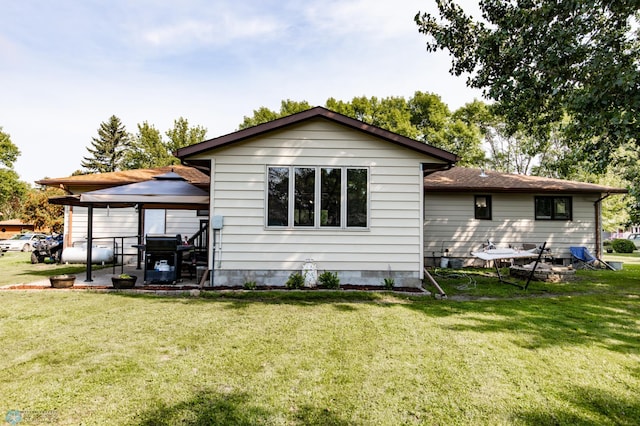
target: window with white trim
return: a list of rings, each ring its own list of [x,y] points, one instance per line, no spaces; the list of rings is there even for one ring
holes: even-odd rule
[[[535,220],[572,220],[572,197],[566,196],[536,196],[534,200],[535,204]]]
[[[266,223],[268,227],[319,228],[368,228],[369,188],[367,168],[345,167],[283,166],[268,166]]]

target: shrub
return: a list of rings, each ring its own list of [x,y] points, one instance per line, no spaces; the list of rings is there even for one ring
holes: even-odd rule
[[[383,284],[386,290],[393,290],[395,283],[394,279],[390,277],[386,278],[384,278]]]
[[[286,283],[286,287],[290,289],[298,289],[303,287],[304,285],[304,278],[301,274],[296,272],[297,273],[292,273],[289,277]]]
[[[614,239],[612,242],[612,246],[615,252],[620,253],[633,253],[633,252],[636,248],[634,243],[630,240],[626,239]]]
[[[243,284],[243,288],[249,290],[255,290],[257,287],[257,283],[254,281],[248,281]]]
[[[318,280],[321,285],[326,288],[332,289],[336,289],[340,287],[340,281],[336,272],[326,271],[319,275]]]

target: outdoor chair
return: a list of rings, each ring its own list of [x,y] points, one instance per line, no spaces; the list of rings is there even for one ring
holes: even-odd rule
[[[579,247],[570,247],[570,252],[572,256],[572,261],[574,268],[596,269],[596,260],[599,260],[594,256],[592,255],[586,247],[581,246]]]

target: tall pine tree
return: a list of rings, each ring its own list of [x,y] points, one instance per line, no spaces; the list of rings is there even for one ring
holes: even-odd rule
[[[93,137],[91,147],[86,148],[92,156],[83,158],[81,165],[89,172],[94,173],[101,173],[117,171],[122,169],[123,161],[126,148],[129,146],[129,136],[119,118],[114,115],[107,121],[100,124],[98,131],[98,138]]]

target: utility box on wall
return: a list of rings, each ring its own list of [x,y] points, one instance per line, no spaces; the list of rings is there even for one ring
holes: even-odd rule
[[[224,216],[217,215],[212,217],[212,229],[217,230],[219,230],[223,228],[223,222]]]

